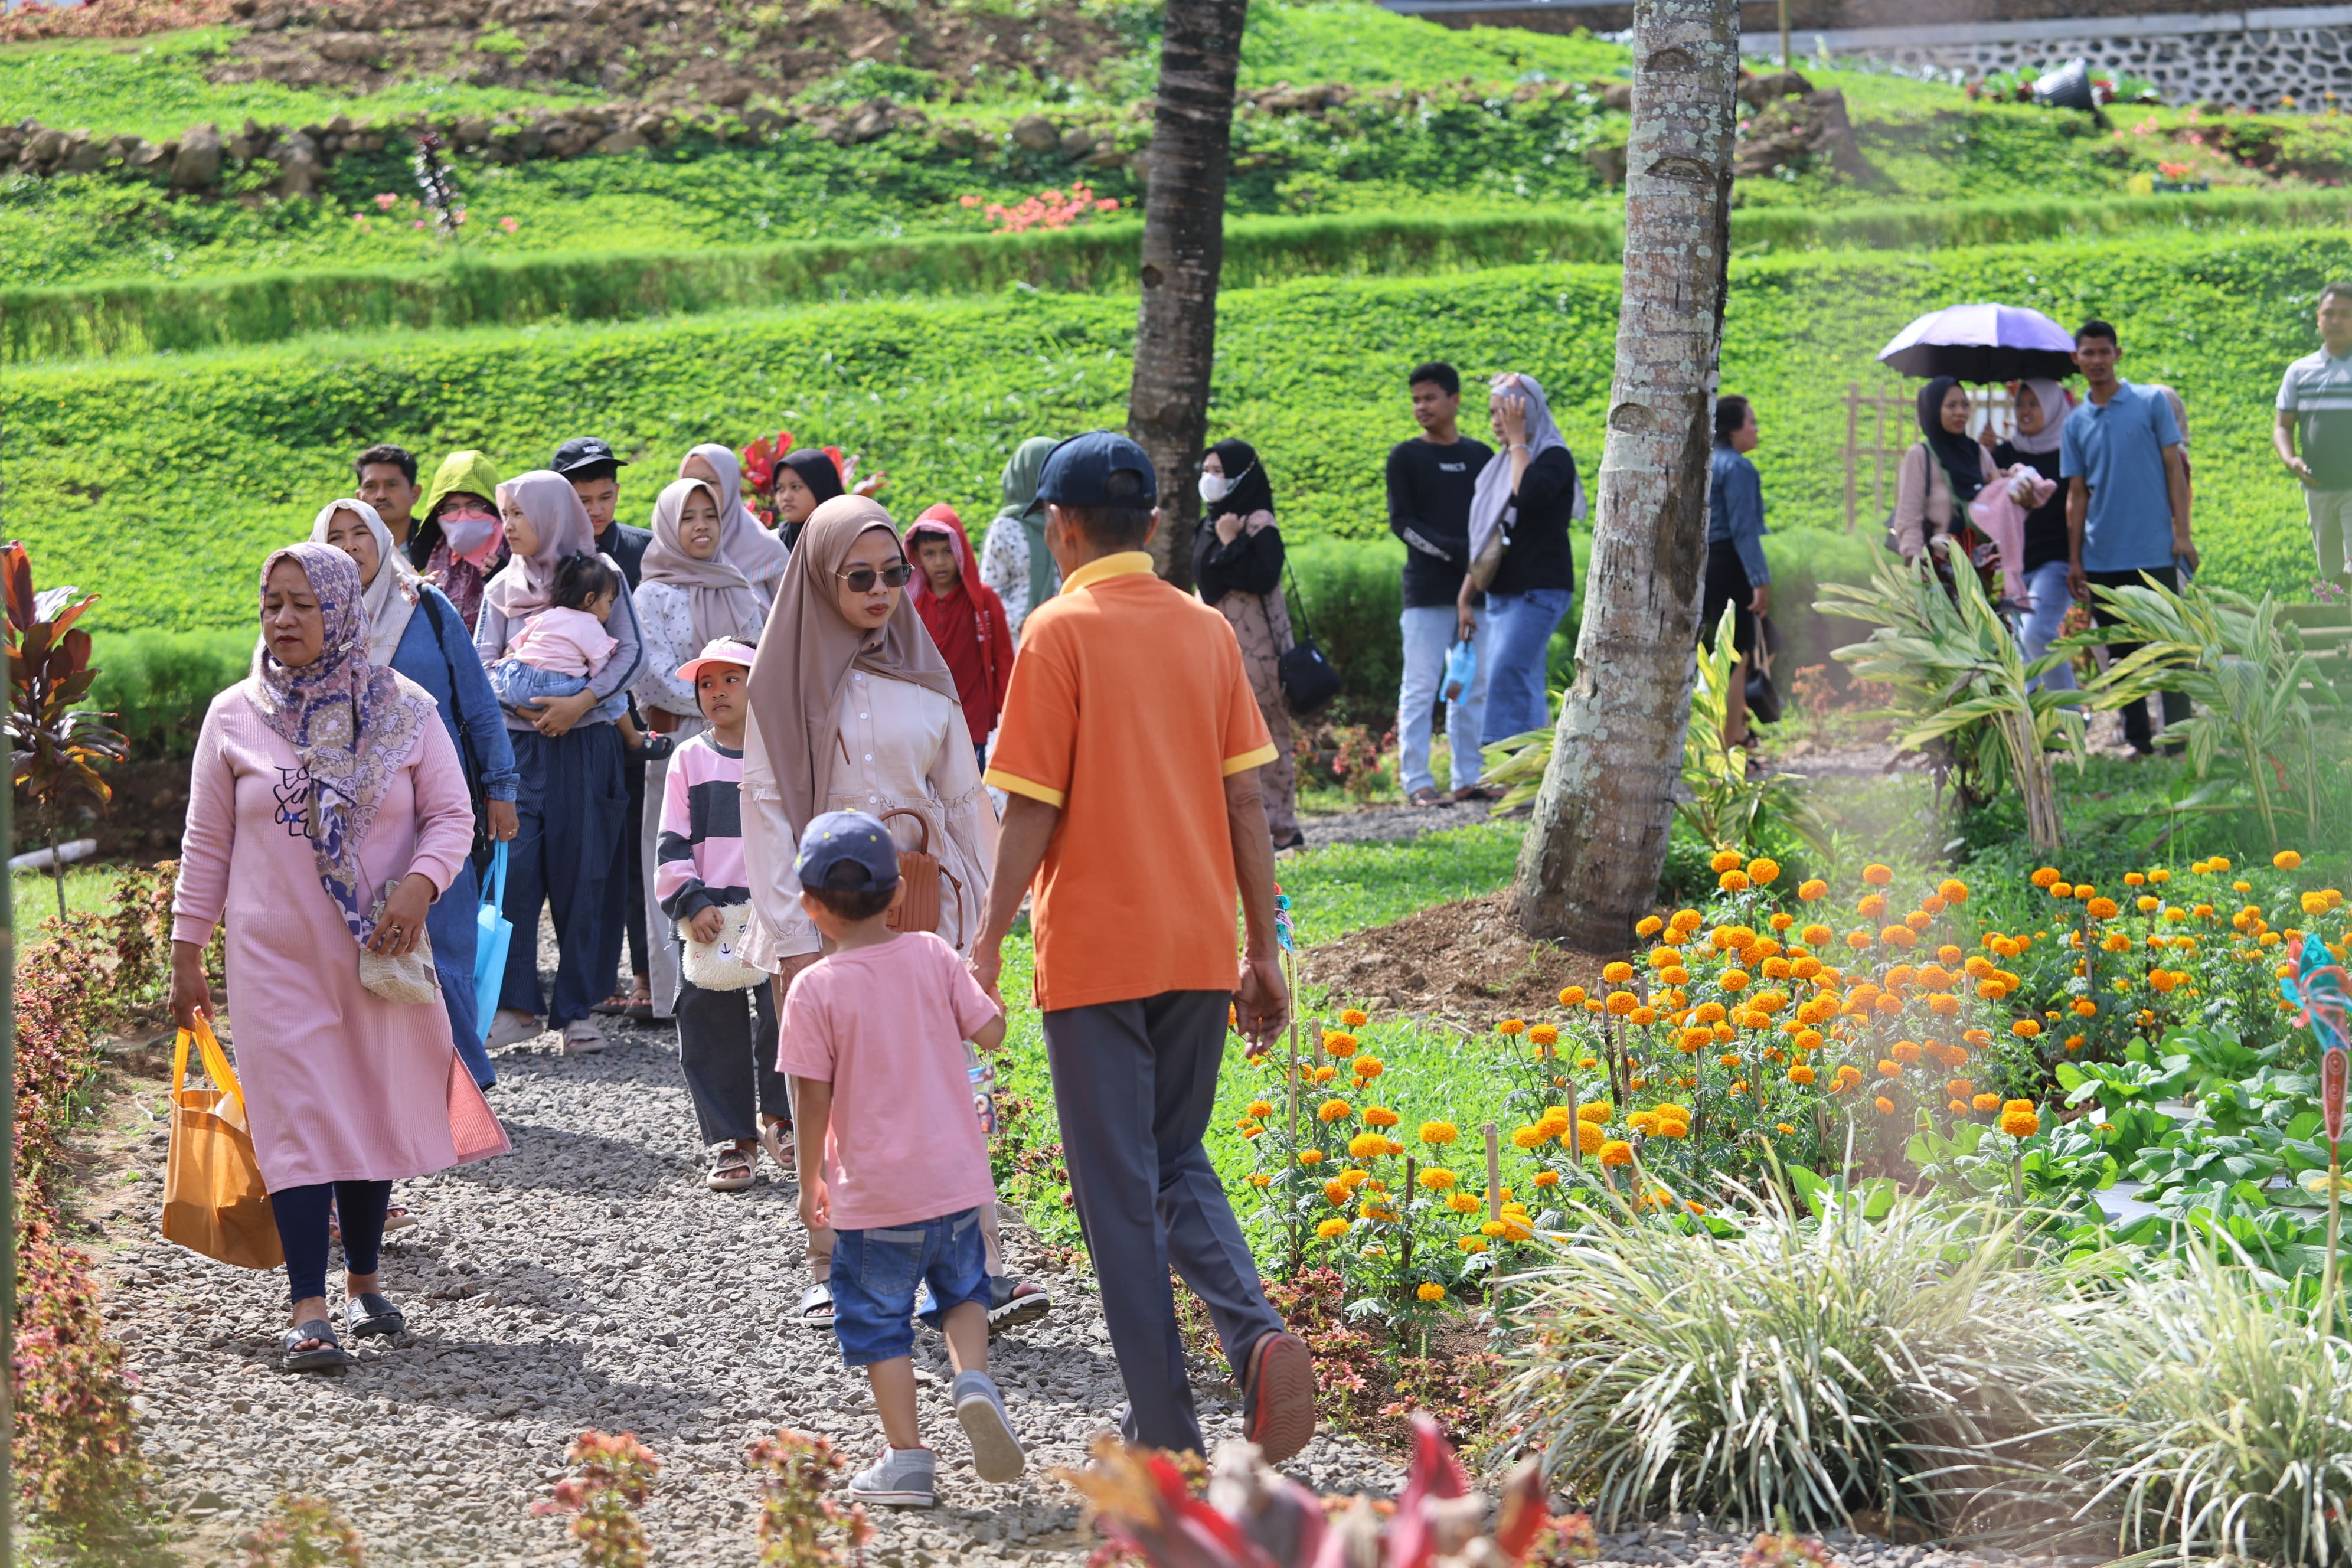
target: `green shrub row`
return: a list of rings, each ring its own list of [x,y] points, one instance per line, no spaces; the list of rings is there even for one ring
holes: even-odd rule
[[[677,250],[567,252],[467,258],[440,265],[263,272],[174,281],[130,279],[0,290],[0,359],[8,362],[182,351],[276,342],[308,334],[633,320],[801,302],[985,293],[1018,287],[1055,292],[1126,290],[1134,287],[1141,225],[1117,220],[1024,236],[958,234]],[[1734,253],[1757,256],[1845,249],[1928,249],[2162,231],[2179,234],[2340,224],[2352,215],[2352,194],[2334,192],[2216,193],[2193,198],[2074,201],[2052,199],[1813,210],[1773,206],[1733,214]],[[1297,218],[1237,218],[1228,226],[1224,286],[1245,289],[1310,277],[1416,277],[1546,261],[1607,262],[1622,245],[1622,222],[1592,211],[1533,207],[1465,214],[1388,213]]]
[[[597,432],[643,466],[626,470],[624,511],[640,515],[675,455],[706,437],[740,444],[781,427],[862,454],[889,472],[884,500],[904,513],[948,499],[978,524],[992,512],[998,469],[1021,437],[1123,423],[1134,308],[1125,298],[1014,291],[992,299],[823,305],[642,323],[328,340],[195,355],[0,368],[0,403],[7,407],[8,525],[68,579],[103,594],[99,629],[243,627],[250,624],[255,569],[265,550],[301,532],[319,503],[348,489],[350,456],[374,440],[396,440],[426,456],[478,445],[509,472],[542,463],[561,438]],[[2121,326],[2126,375],[2178,386],[2191,416],[2200,542],[2211,581],[2300,596],[2312,574],[2299,492],[2268,450],[2279,370],[2312,346],[2311,305],[2325,280],[2352,272],[2352,235],[2308,232],[1902,255],[1827,254],[1733,261],[1723,385],[1756,400],[1764,436],[1758,456],[1778,550],[1824,530],[1865,551],[1876,539],[1875,516],[1844,536],[1845,386],[1892,384],[1870,358],[1916,311],[1958,300],[1998,299],[2038,306],[2067,321],[2095,311]],[[1415,279],[1310,279],[1223,296],[1213,424],[1264,453],[1291,542],[1386,540],[1382,462],[1389,445],[1412,434],[1402,376],[1420,359],[1450,357],[1469,379],[1513,367],[1539,375],[1589,479],[1600,458],[1620,286],[1613,268],[1559,264]]]
[[[113,725],[129,738],[133,757],[191,755],[205,710],[215,694],[243,679],[248,671],[256,642],[255,629],[249,627],[179,631],[149,628],[96,636],[91,658],[99,672],[88,700],[89,707],[119,715]]]

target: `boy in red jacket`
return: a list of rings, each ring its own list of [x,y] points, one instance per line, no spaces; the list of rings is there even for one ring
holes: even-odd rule
[[[985,768],[987,746],[1009,687],[1014,649],[1005,611],[998,595],[980,580],[969,542],[956,511],[944,502],[928,508],[906,531],[902,542],[907,556],[918,568],[914,598],[918,612],[951,671],[979,762]]]

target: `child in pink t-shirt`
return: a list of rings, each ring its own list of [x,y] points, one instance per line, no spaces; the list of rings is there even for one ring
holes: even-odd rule
[[[897,846],[880,821],[858,812],[827,812],[807,824],[795,864],[804,909],[828,944],[828,954],[793,978],[783,1006],[777,1070],[793,1075],[803,1224],[836,1231],[830,1278],[835,1329],[847,1365],[866,1366],[887,1441],[876,1463],[851,1479],[850,1496],[864,1502],[929,1508],[935,1502],[935,1455],[921,1443],[911,1357],[917,1288],[927,1283],[934,1307],[923,1315],[943,1330],[956,1371],[951,1396],[982,1479],[1009,1482],[1026,1466],[999,1390],[986,1372],[990,1300],[981,1211],[996,1201],[989,1159],[971,1100],[962,1042],[992,1051],[1003,1039],[1005,1021],[950,945],[930,932],[893,933],[885,922],[898,886]]]
[[[550,607],[529,616],[489,672],[492,686],[502,704],[512,710],[544,698],[576,695],[609,661],[618,644],[604,626],[625,584],[596,555],[580,552],[559,563],[551,588]]]

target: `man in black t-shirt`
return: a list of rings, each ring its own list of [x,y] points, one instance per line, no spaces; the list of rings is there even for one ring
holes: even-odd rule
[[[1413,368],[1409,377],[1412,408],[1422,435],[1395,445],[1386,462],[1389,527],[1405,545],[1401,626],[1404,666],[1397,722],[1402,787],[1415,805],[1434,805],[1439,799],[1431,765],[1433,715],[1458,627],[1457,597],[1468,563],[1469,507],[1478,474],[1493,454],[1486,445],[1458,432],[1460,380],[1453,365],[1431,361]],[[1454,799],[1494,798],[1481,784],[1480,736],[1487,669],[1474,633],[1477,668],[1468,688],[1450,692],[1445,709]]]

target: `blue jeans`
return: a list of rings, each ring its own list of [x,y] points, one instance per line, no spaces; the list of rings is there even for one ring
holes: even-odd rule
[[[496,1073],[484,1047],[479,1009],[474,981],[480,893],[471,861],[462,861],[451,884],[427,910],[427,929],[440,989],[457,1052],[478,1086],[486,1089],[496,1083]]]
[[[2068,563],[2063,559],[2044,563],[2025,576],[2029,608],[2021,625],[2020,640],[2024,659],[2029,665],[2047,653],[2061,633],[2066,615],[2074,603],[2067,586]],[[2059,666],[2032,682],[2033,690],[2076,690],[2078,687],[2071,663]]]
[[[515,927],[499,1005],[535,1016],[544,1012],[553,1029],[583,1018],[614,989],[624,930],[623,887],[612,848],[625,825],[626,795],[621,736],[613,724],[585,721],[552,740],[529,729],[509,731],[519,777],[517,837],[510,845],[504,913]],[[542,904],[550,910],[560,952],[551,1005],[544,1006],[539,978],[538,935]]]
[[[936,1323],[951,1308],[971,1300],[987,1309],[991,1302],[979,1209],[971,1209],[888,1228],[836,1230],[829,1284],[835,1305],[835,1330],[847,1366],[866,1366],[910,1355],[914,1341],[912,1322],[918,1285],[928,1282],[933,1305],[925,1321]]]
[[[1404,608],[1400,620],[1403,663],[1397,721],[1401,785],[1406,795],[1435,785],[1431,763],[1433,709],[1443,684],[1445,660],[1454,639],[1459,616],[1451,605]],[[1446,731],[1451,743],[1451,787],[1456,791],[1478,784],[1482,773],[1481,727],[1490,670],[1487,658],[1491,638],[1483,615],[1472,640],[1478,664],[1470,690],[1446,704]]]
[[[1482,728],[1483,743],[1490,746],[1517,735],[1543,729],[1549,720],[1547,683],[1547,658],[1549,638],[1570,607],[1572,595],[1569,590],[1537,589],[1522,594],[1486,594],[1485,616],[1486,646],[1481,648],[1481,660],[1491,669]]]
[[[541,669],[515,658],[499,659],[489,669],[489,679],[501,703],[509,709],[517,709],[527,703],[551,697],[569,697],[587,689],[588,678]]]

